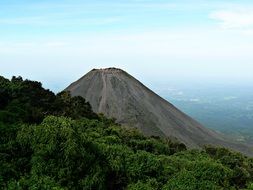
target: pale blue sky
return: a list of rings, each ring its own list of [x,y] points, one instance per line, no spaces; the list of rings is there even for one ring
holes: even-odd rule
[[[55,91],[62,89],[71,82],[77,79],[93,68],[116,67],[124,69],[146,83],[152,83],[164,81],[211,81],[253,83],[253,2],[249,0],[138,0],[123,1],[119,0],[88,1],[83,0],[0,0],[0,75],[7,77],[14,75],[20,75],[26,78],[43,81],[44,86]]]

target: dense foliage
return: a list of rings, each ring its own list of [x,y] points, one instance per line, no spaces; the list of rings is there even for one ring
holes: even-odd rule
[[[72,98],[66,91],[56,95],[51,92],[42,88],[41,83],[15,78],[10,81],[0,77],[0,189],[72,189],[114,189],[147,190],[151,189],[160,190],[194,190],[201,189],[205,190],[212,189],[253,189],[253,160],[230,150],[208,146],[203,150],[187,150],[183,144],[156,137],[145,137],[136,130],[120,126],[112,119],[108,119],[101,115],[93,113],[89,104],[81,97]]]

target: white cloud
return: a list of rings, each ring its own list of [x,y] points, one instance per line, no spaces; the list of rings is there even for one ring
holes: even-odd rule
[[[244,29],[253,28],[253,10],[249,10],[231,11],[226,11],[222,10],[224,11],[217,11],[213,12],[209,15],[211,19],[214,19],[220,21],[221,26],[226,29]]]
[[[45,46],[43,47],[59,47],[57,48],[68,46],[66,45],[70,45],[68,43],[59,41],[50,41],[52,42],[47,42],[43,44],[44,43],[40,44]]]
[[[76,26],[85,25],[93,26],[96,25],[104,25],[116,23],[121,21],[121,18],[117,17],[110,17],[90,18],[65,18],[63,19],[59,16],[55,15],[51,18],[48,16],[34,17],[30,17],[4,18],[0,18],[0,24],[9,25],[23,25],[42,26],[51,26],[60,25],[64,26],[69,25],[67,26],[78,25]]]
[[[22,17],[24,18],[19,17],[17,18],[0,18],[0,24],[6,24],[15,25],[30,24],[35,24],[39,22],[41,25],[42,21],[42,18],[40,17]]]

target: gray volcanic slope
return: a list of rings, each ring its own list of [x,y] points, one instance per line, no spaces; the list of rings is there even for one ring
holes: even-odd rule
[[[238,150],[248,155],[253,155],[252,151],[249,147],[227,140],[221,135],[204,127],[200,124],[179,110],[171,104],[153,92],[129,74],[122,70],[114,68],[109,68],[107,69],[94,69],[65,89],[66,91],[70,91],[72,96],[82,96],[89,102],[96,113],[103,113],[108,117],[112,117],[116,118],[118,123],[140,129],[145,135],[164,136],[177,139],[191,148],[198,148],[207,144],[219,145]]]

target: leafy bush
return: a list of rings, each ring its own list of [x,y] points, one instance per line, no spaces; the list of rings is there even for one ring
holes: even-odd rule
[[[41,83],[25,80],[20,77],[13,77],[11,81],[0,76],[0,189],[53,189],[57,190],[74,189],[96,189],[101,190],[112,189],[146,190],[150,189],[159,190],[175,190],[242,189],[253,189],[253,160],[233,151],[227,149],[208,146],[203,150],[187,150],[184,144],[157,137],[146,137],[137,130],[121,126],[115,123],[115,119],[109,119],[92,111],[90,104],[80,97],[72,98],[68,92],[63,92],[56,95],[42,87]]]

